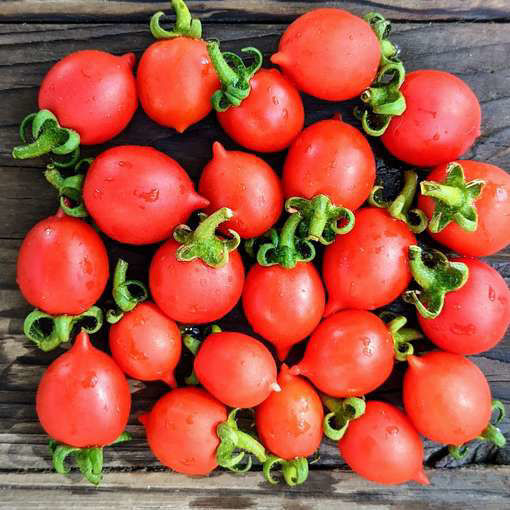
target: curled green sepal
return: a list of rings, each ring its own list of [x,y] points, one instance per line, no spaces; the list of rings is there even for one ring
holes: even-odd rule
[[[228,261],[230,252],[236,249],[240,243],[240,236],[233,229],[227,229],[232,238],[221,238],[215,234],[217,227],[222,223],[233,217],[233,213],[231,209],[225,207],[218,210],[209,216],[200,213],[201,222],[194,232],[188,225],[180,225],[175,228],[173,235],[174,239],[182,245],[176,250],[176,258],[180,261],[190,261],[198,258],[208,265],[216,268],[224,266]]]
[[[253,437],[247,433],[238,429],[236,419],[236,415],[239,409],[234,409],[230,412],[226,421],[218,425],[217,430],[217,434],[220,440],[220,445],[218,446],[216,454],[218,465],[235,472],[242,473],[246,472],[251,468],[252,462],[252,456],[255,456],[259,462],[264,463],[267,458],[264,447]]]
[[[321,194],[315,196],[310,200],[299,197],[292,197],[286,200],[285,207],[288,213],[294,213],[298,212],[302,217],[302,221],[299,227],[299,234],[304,233],[303,237],[308,240],[314,241],[318,241],[322,244],[327,245],[333,242],[337,234],[345,234],[351,231],[354,226],[355,217],[352,211],[342,206],[335,206],[327,195]],[[338,224],[342,221],[342,227]]]
[[[414,353],[414,348],[411,342],[418,339],[421,339],[425,336],[418,330],[404,327],[407,323],[407,318],[389,311],[384,311],[379,316],[387,325],[389,331],[393,338],[395,357],[398,361],[405,361],[408,357]]]
[[[441,252],[437,250],[424,251],[418,246],[412,244],[409,248],[409,257],[411,272],[416,282],[421,286],[423,290],[410,290],[404,293],[403,297],[405,301],[416,306],[419,313],[426,319],[433,319],[439,316],[442,310],[446,293],[460,289],[467,281],[469,274],[468,266],[460,262],[452,262]]]
[[[324,395],[321,396],[324,405],[330,412],[325,415],[323,424],[324,434],[330,439],[336,441],[340,440],[344,435],[349,425],[350,421],[357,419],[365,413],[366,405],[364,398],[353,397],[344,399],[337,399]],[[336,428],[332,423],[333,418],[339,428]]]
[[[221,82],[221,88],[214,93],[211,99],[212,107],[219,112],[223,112],[232,106],[239,106],[243,100],[247,98],[250,93],[251,89],[250,81],[254,74],[260,69],[263,59],[262,53],[256,48],[252,47],[243,48],[241,52],[252,56],[254,61],[250,66],[246,66],[241,57],[231,52],[222,52],[217,41],[208,41],[207,46],[209,55]]]
[[[46,352],[52,350],[62,343],[69,342],[73,328],[78,322],[84,322],[81,326],[87,333],[91,334],[95,333],[102,327],[103,321],[103,314],[101,309],[97,306],[93,306],[81,314],[76,316],[68,315],[53,316],[37,309],[28,314],[24,322],[24,332],[25,336],[35,343],[40,349]]]
[[[78,467],[83,476],[91,483],[95,485],[99,484],[102,478],[103,460],[103,447],[80,448],[67,445],[50,439],[49,444],[49,448],[52,455],[52,460],[55,471],[61,474],[68,474],[71,470],[64,464],[68,456],[73,456]],[[108,446],[131,440],[130,434],[124,432],[112,443]]]
[[[399,57],[399,48],[390,41],[389,38],[392,29],[391,22],[387,20],[380,14],[376,12],[370,12],[363,16],[363,19],[368,22],[378,39],[381,47],[381,57],[380,66],[387,64],[400,62]]]
[[[374,186],[369,197],[369,202],[372,206],[386,209],[393,218],[398,219],[406,223],[411,231],[415,233],[420,233],[426,230],[428,219],[424,212],[418,208],[410,209],[416,192],[418,177],[415,171],[404,171],[404,185],[399,195],[393,201],[385,201],[382,195],[383,187],[378,185]]]
[[[441,183],[433,181],[422,181],[420,185],[422,195],[431,197],[435,204],[435,209],[429,223],[429,230],[433,233],[437,233],[443,230],[451,221],[456,223],[463,229],[469,232],[476,231],[478,223],[478,216],[475,202],[482,193],[485,182],[480,179],[476,179],[466,182],[462,165],[456,162],[448,164],[445,180]]]
[[[281,466],[283,478],[288,486],[295,486],[304,483],[308,476],[309,471],[307,458],[300,457],[290,460],[285,460],[273,455],[269,455],[263,465],[263,472],[265,480],[274,485],[278,483],[278,479],[274,478],[271,472],[277,465]]]
[[[148,291],[145,285],[141,282],[137,280],[126,280],[126,276],[128,267],[128,263],[122,259],[119,258],[115,269],[113,281],[113,288],[112,292],[113,298],[118,308],[116,310],[112,309],[108,310],[106,314],[107,321],[111,324],[118,322],[122,317],[124,313],[132,310],[140,303],[144,301],[148,298]]]
[[[16,147],[12,150],[12,155],[14,159],[27,159],[41,156],[50,153],[60,156],[67,156],[66,161],[62,162],[54,162],[55,165],[61,167],[67,167],[75,164],[79,156],[80,137],[78,133],[71,129],[61,127],[55,115],[50,110],[40,110],[39,112],[28,115],[22,122],[20,126],[20,137],[24,144]],[[29,142],[26,136],[27,130],[30,130],[33,141]]]
[[[300,213],[293,213],[287,219],[279,232],[272,228],[265,236],[269,237],[269,242],[262,244],[257,251],[257,262],[263,266],[269,266],[278,264],[287,269],[291,269],[295,267],[298,262],[308,262],[314,259],[316,253],[315,248],[312,242],[305,239],[301,239],[298,233],[298,228],[303,218]]]
[[[202,34],[202,28],[200,20],[192,17],[188,8],[183,0],[171,0],[171,4],[176,16],[176,21],[172,30],[170,31],[165,30],[160,24],[160,18],[165,15],[163,11],[158,11],[151,17],[150,24],[150,30],[153,36],[157,39],[169,39],[183,36],[193,38],[201,38]]]

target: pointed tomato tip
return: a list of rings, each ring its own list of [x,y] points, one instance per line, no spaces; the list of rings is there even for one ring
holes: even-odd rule
[[[133,68],[136,60],[136,57],[134,53],[132,52],[131,52],[121,56],[121,59],[125,61],[130,68]]]
[[[277,355],[279,359],[279,360],[283,362],[287,357],[290,349],[289,347],[284,347],[286,348],[277,348]]]
[[[147,425],[149,417],[149,413],[144,413],[139,416],[138,415],[138,420],[145,428]]]
[[[272,391],[277,392],[281,392],[281,388],[279,384],[275,381],[270,386],[272,390]]]
[[[289,373],[294,376],[296,376],[303,375],[303,371],[301,366],[299,365],[301,364],[298,364],[293,366],[289,369]]]
[[[190,195],[190,199],[193,207],[193,210],[199,209],[203,209],[207,208],[210,204],[210,201],[206,198],[202,196],[195,192],[194,192]]]
[[[422,485],[430,485],[430,481],[429,480],[423,469],[421,469],[417,474],[415,478],[414,479],[416,482]]]
[[[336,302],[332,299],[330,299],[326,304],[324,312],[323,317],[326,318],[341,310],[343,308],[342,305]]]
[[[333,120],[337,120],[341,122],[343,121],[342,116],[340,112],[335,112],[337,113],[333,114],[332,118]]]
[[[223,158],[227,156],[227,151],[221,143],[217,141],[216,140],[213,144],[213,154],[214,158]]]
[[[73,345],[73,349],[86,350],[90,348],[91,346],[90,339],[88,334],[85,329],[81,329],[80,333],[77,335],[75,341]]]
[[[173,389],[175,389],[177,386],[175,378],[173,373],[171,372],[162,377],[161,380],[171,387]]]
[[[270,61],[274,64],[276,65],[283,66],[283,67],[289,63],[289,60],[287,55],[281,52],[277,52],[270,57]]]
[[[420,368],[423,364],[422,360],[418,357],[415,355],[408,355],[406,359],[408,365],[414,368]]]

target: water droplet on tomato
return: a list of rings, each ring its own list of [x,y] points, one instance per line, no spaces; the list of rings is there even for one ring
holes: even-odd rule
[[[508,194],[505,188],[503,187],[499,187],[497,188],[496,189],[496,201],[501,202],[506,201],[508,197]]]
[[[275,96],[273,96],[272,99],[273,104],[278,105],[279,103],[279,101],[277,97]]]
[[[434,134],[432,139],[435,141],[438,141],[440,138],[440,134],[438,133],[436,133]]]
[[[495,289],[491,286],[489,286],[488,293],[488,297],[490,301],[495,301],[496,297],[496,293]]]
[[[388,426],[386,429],[387,436],[388,435],[392,435],[394,436],[398,434],[399,432],[399,428],[395,426]]]
[[[282,111],[282,116],[284,119],[288,119],[288,111],[285,107]]]

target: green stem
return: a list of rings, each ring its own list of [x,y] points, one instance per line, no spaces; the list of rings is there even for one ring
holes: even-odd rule
[[[200,20],[192,18],[189,9],[183,0],[171,0],[171,4],[173,9],[176,14],[176,22],[172,30],[170,31],[165,30],[160,24],[160,18],[165,15],[163,11],[158,11],[151,17],[150,24],[150,30],[153,36],[157,39],[169,39],[183,36],[198,39],[202,37],[202,28]]]
[[[280,464],[282,470],[283,478],[288,486],[295,486],[304,483],[308,477],[309,470],[307,458],[300,457],[290,460],[286,460],[273,455],[269,455],[263,465],[263,471],[264,477],[270,484],[277,484],[278,480],[272,475],[271,471]]]
[[[349,425],[350,421],[357,419],[365,413],[366,405],[364,398],[353,397],[344,399],[337,399],[324,395],[320,395],[324,405],[330,412],[325,415],[323,425],[325,436],[332,440],[338,441],[343,437]],[[331,422],[334,418],[339,428],[334,427]]]
[[[407,318],[401,315],[397,315],[391,312],[384,311],[380,314],[380,318],[385,322],[393,338],[395,357],[398,361],[405,361],[409,355],[414,354],[414,348],[411,342],[415,340],[423,338],[423,334],[418,330],[404,327],[407,323]]]

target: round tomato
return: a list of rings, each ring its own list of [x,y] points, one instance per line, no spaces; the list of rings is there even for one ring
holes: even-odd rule
[[[369,207],[358,210],[355,216],[355,225],[352,231],[342,236],[338,236],[334,242],[326,248],[323,264],[323,277],[329,296],[325,312],[326,316],[346,308],[371,310],[388,304],[398,297],[408,286],[412,278],[408,258],[409,246],[416,244],[416,238],[403,221],[392,218],[388,212],[382,209]]]
[[[82,331],[77,337],[71,349],[56,359],[48,368],[41,378],[36,395],[36,410],[40,423],[48,435],[55,440],[70,446],[81,448],[105,446],[115,441],[125,429],[129,416],[131,401],[129,386],[123,373],[109,356],[92,346],[86,332]]]
[[[24,297],[30,304],[51,315],[79,315],[88,309],[99,299],[105,288],[109,275],[108,257],[104,244],[94,229],[82,220],[67,216],[60,209],[55,216],[51,216],[37,223],[28,233],[22,243],[17,259],[17,282]]]
[[[120,146],[109,149],[98,156],[90,166],[85,179],[83,189],[84,202],[88,211],[101,230],[110,237],[120,242],[139,245],[158,242],[169,237],[176,226],[186,221],[193,211],[207,206],[209,202],[194,191],[193,183],[183,168],[173,159],[161,152],[149,147],[137,146]]]
[[[479,257],[493,254],[505,248],[510,242],[510,176],[502,169],[493,165],[470,160],[441,165],[430,172],[422,185],[422,192],[418,200],[418,207],[434,220],[429,226],[429,233],[438,242],[460,254]]]
[[[277,371],[275,362],[269,350],[259,341],[252,337],[241,333],[227,332],[220,332],[209,335],[201,345],[194,362],[194,370],[199,381],[211,394],[226,405],[233,408],[246,408],[255,407],[266,399],[272,391],[279,388],[276,382]]]
[[[394,406],[386,403],[375,401],[371,401],[366,404],[365,413],[360,417],[350,422],[345,434],[338,444],[340,453],[351,469],[366,479],[383,484],[398,484],[413,480],[421,484],[428,485],[429,481],[423,469],[423,446],[418,433],[407,416]]]
[[[283,195],[280,181],[277,175],[266,162],[254,155],[239,151],[227,151],[218,141],[213,144],[213,158],[205,167],[200,178],[199,193],[211,201],[205,212],[211,213],[222,207],[229,207],[234,213],[233,218],[222,225],[222,230],[232,228],[243,238],[252,238],[260,236],[272,227],[280,216],[283,206]]]
[[[191,475],[207,475],[218,466],[216,452],[220,442],[216,432],[218,425],[227,420],[227,411],[224,405],[219,402],[205,391],[201,389],[188,387],[175,389],[164,396],[156,403],[150,412],[139,417],[145,428],[150,449],[162,464],[180,473]]]
[[[400,160],[413,165],[424,167],[437,165],[455,160],[469,149],[480,134],[481,116],[480,105],[475,95],[466,83],[450,73],[434,70],[421,70],[408,73],[400,90],[405,98],[406,110],[402,115],[393,117],[381,140],[390,153]]]
[[[368,23],[362,19],[342,9],[330,8],[313,10],[301,16],[288,27],[280,40],[278,52],[271,57],[272,63],[279,65],[300,90],[315,97],[332,101],[340,101],[356,97],[371,84],[376,76],[381,57],[380,45],[377,37]]]
[[[403,387],[403,400],[406,412],[416,428],[426,438],[445,444],[460,445],[479,436],[489,423],[491,415],[491,392],[485,376],[474,363],[460,355],[438,351],[419,356],[408,356],[409,365],[404,378]]]

